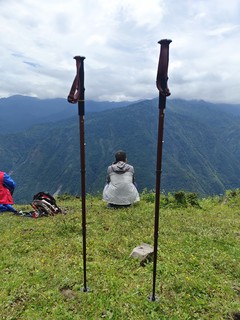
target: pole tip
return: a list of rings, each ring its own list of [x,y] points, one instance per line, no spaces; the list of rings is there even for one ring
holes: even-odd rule
[[[173,40],[167,39],[163,39],[157,42],[160,44],[170,44],[172,41]]]
[[[150,302],[156,302],[154,301],[158,302],[159,300],[158,296],[154,295],[155,296],[150,295],[149,294],[148,299]]]
[[[83,56],[75,56],[72,58],[77,60],[78,61],[83,60],[86,58]]]

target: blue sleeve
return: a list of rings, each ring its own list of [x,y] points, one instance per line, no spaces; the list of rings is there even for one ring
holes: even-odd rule
[[[14,181],[8,174],[4,173],[4,176],[3,185],[6,187],[6,189],[7,187],[12,194],[16,186],[16,183]]]

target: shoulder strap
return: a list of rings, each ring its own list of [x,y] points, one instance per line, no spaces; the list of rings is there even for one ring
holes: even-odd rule
[[[4,172],[0,171],[0,183],[3,184],[4,180]]]

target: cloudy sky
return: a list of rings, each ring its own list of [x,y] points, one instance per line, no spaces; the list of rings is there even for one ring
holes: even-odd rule
[[[117,101],[147,99],[157,97],[158,93],[155,83],[160,50],[159,39],[171,39],[169,58],[169,86],[172,98],[201,99],[212,102],[240,103],[240,0],[232,0],[124,0],[0,0],[0,74],[0,98],[18,94],[44,98],[67,97],[76,71],[74,55],[85,56],[85,99]]]

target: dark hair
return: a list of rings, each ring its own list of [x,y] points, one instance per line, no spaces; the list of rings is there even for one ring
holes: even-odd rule
[[[116,162],[121,161],[125,162],[126,160],[126,153],[124,151],[120,150],[116,152],[115,156]]]

